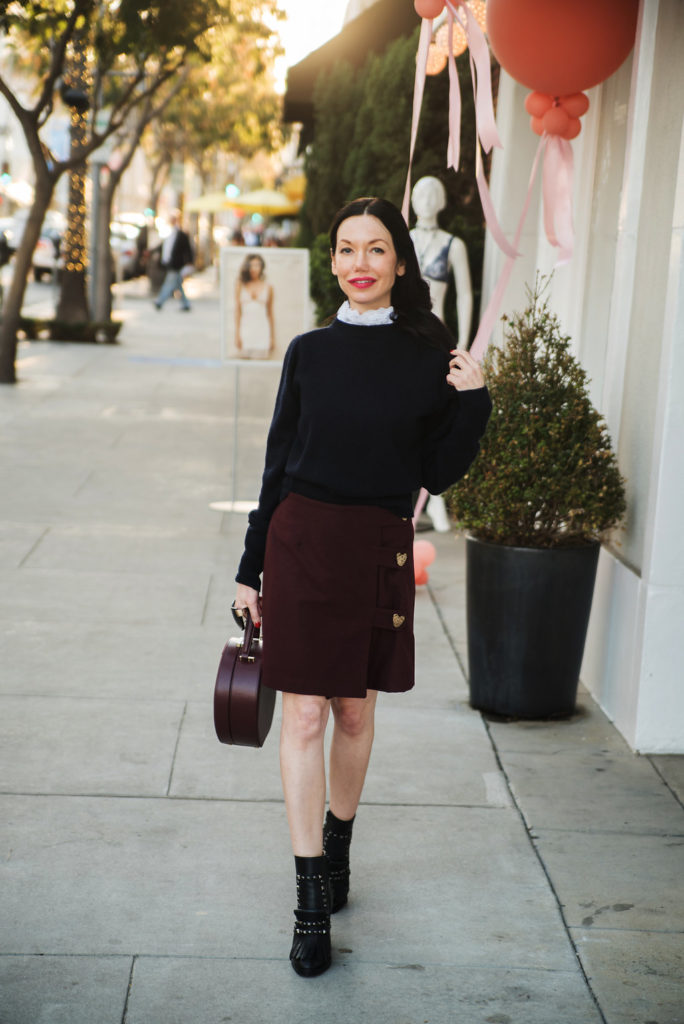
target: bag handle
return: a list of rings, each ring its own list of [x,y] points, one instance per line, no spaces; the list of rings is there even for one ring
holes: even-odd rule
[[[248,608],[244,608],[244,614],[245,632],[239,657],[239,661],[246,662],[254,661],[254,656],[252,652],[253,643],[258,643],[260,636],[260,628],[255,626],[253,622]]]

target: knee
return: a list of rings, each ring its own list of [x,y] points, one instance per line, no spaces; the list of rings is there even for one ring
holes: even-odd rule
[[[328,716],[328,707],[327,702],[323,704],[316,699],[310,700],[301,697],[295,701],[283,702],[284,724],[289,734],[300,743],[307,743],[319,741],[324,734]]]
[[[337,702],[335,709],[335,725],[346,735],[352,738],[360,737],[373,727],[373,711],[361,700],[355,699],[353,700],[341,700]]]

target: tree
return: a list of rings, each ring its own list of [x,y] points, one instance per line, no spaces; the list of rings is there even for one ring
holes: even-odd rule
[[[237,160],[248,159],[260,151],[271,151],[283,142],[283,134],[280,113],[281,101],[275,90],[272,65],[281,48],[267,23],[280,15],[276,0],[242,0],[242,9],[232,0],[233,22],[226,19],[206,34],[210,57],[209,62],[190,68],[186,83],[152,125],[146,147],[156,183],[162,181],[173,161],[194,163],[204,191],[221,188],[227,183],[220,177],[222,166],[219,154],[226,154]],[[150,207],[157,208],[157,194],[151,197]]]
[[[61,175],[78,167],[113,133],[121,130],[138,109],[144,106],[164,85],[180,73],[191,54],[206,59],[205,33],[220,18],[219,0],[50,0],[11,0],[0,5],[0,28],[19,52],[26,47],[38,54],[39,75],[33,105],[24,106],[0,73],[0,90],[20,123],[33,163],[35,178],[35,197],[15,259],[14,276],[5,302],[0,334],[0,383],[13,383],[16,379],[15,364],[17,331],[32,255],[57,181]],[[90,87],[88,101],[92,112],[77,152],[62,161],[50,150],[41,133],[53,109],[71,52],[85,50]],[[121,70],[128,75],[113,97],[103,126],[98,125],[98,111],[107,94],[109,84]],[[66,102],[69,98],[67,81],[64,90]]]

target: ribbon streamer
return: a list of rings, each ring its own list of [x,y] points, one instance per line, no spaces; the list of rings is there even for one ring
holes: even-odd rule
[[[549,242],[560,250],[557,266],[565,264],[571,259],[574,245],[574,233],[572,211],[573,173],[573,154],[570,142],[558,136],[549,136],[546,148],[543,167],[543,199],[545,232]]]
[[[528,212],[540,161],[543,157],[542,183],[545,231],[549,243],[559,249],[559,258],[555,266],[566,264],[571,259],[574,242],[574,232],[572,222],[573,162],[572,148],[569,141],[544,133],[540,139],[532,168],[526,196],[514,239],[514,248],[518,248],[523,228]],[[512,270],[515,258],[510,256],[506,260],[499,279],[485,311],[481,318],[476,335],[469,353],[479,362],[484,357]]]
[[[417,59],[414,92],[413,111],[408,168],[404,197],[402,205],[402,214],[407,224],[409,223],[409,218],[411,183],[411,173],[421,109],[427,72],[427,65],[433,25],[432,19],[422,19]]]
[[[458,171],[460,159],[461,94],[453,46],[454,14],[449,7],[447,9],[449,40],[448,66],[449,78],[449,134],[447,150],[447,167]]]
[[[491,85],[491,65],[488,46],[484,35],[473,14],[462,0],[446,0],[447,20],[449,32],[449,137],[447,151],[447,166],[457,171],[460,157],[461,101],[460,87],[453,49],[453,30],[456,19],[465,33],[469,48],[476,121],[476,180],[486,223],[496,243],[508,257],[517,256],[517,251],[507,240],[500,226],[491,198],[484,173],[479,150],[480,143],[487,154],[493,146],[502,147],[495,121]],[[417,57],[409,161],[402,211],[405,221],[409,223],[412,166],[423,99],[429,48],[432,35],[433,19],[423,19]]]

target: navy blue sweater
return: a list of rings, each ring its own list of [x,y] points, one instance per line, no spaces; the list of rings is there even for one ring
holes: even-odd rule
[[[331,325],[296,337],[287,350],[267,445],[265,466],[258,508],[250,512],[245,548],[235,580],[259,590],[269,520],[278,504],[290,491],[337,504],[376,505],[402,516],[412,516],[412,495],[422,487],[437,495],[465,474],[475,456],[492,407],[487,388],[458,392],[446,382],[450,355],[431,347],[397,325],[357,326],[335,320]]]

